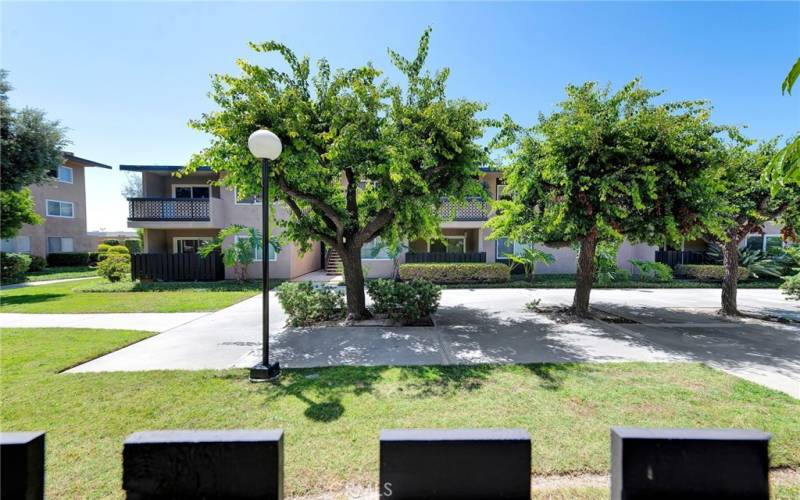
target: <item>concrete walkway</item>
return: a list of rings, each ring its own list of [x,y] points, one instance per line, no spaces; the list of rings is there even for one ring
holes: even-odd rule
[[[270,345],[273,358],[286,368],[349,365],[404,365],[498,363],[647,361],[699,361],[800,398],[800,326],[745,319],[726,320],[716,316],[720,291],[711,289],[633,290],[595,290],[592,295],[593,307],[631,319],[629,323],[594,321],[559,323],[543,315],[525,311],[524,304],[537,297],[543,305],[570,304],[573,289],[479,289],[475,290],[444,290],[436,327],[360,327],[284,328],[284,315],[272,292],[270,300]],[[217,369],[252,366],[260,358],[260,295],[218,312],[212,313],[110,354],[74,368],[69,372],[128,371],[163,369]],[[741,310],[800,319],[799,303],[786,301],[778,290],[739,290]]]
[[[7,285],[0,286],[0,290],[6,290],[13,289],[47,285],[54,284],[91,279],[97,278],[97,276],[90,276],[88,277],[68,278],[52,280],[36,281],[32,281]]]

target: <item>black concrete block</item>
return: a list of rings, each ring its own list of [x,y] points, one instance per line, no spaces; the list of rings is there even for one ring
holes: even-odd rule
[[[123,452],[123,486],[129,499],[202,498],[207,499],[283,499],[283,430],[211,430],[201,431],[179,430],[174,431],[151,431],[134,433],[125,440]]]
[[[0,432],[0,498],[11,500],[23,499],[27,500],[44,499],[45,451],[45,432]]]
[[[520,429],[485,429],[429,430],[398,429],[382,431],[380,437],[380,497],[395,500],[416,498],[439,499],[530,499],[531,441],[528,433]]]
[[[623,428],[611,428],[612,476],[612,500],[651,499],[769,499],[768,474],[769,470],[768,443],[771,436],[767,433],[747,430],[659,429]]]

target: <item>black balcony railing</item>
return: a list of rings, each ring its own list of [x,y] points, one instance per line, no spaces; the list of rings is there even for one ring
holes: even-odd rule
[[[439,208],[439,214],[442,219],[448,221],[481,221],[488,220],[490,209],[488,203],[480,199],[469,199],[466,203],[460,203],[444,199]]]
[[[128,198],[129,206],[128,220],[133,221],[210,221],[210,199],[146,198]]]

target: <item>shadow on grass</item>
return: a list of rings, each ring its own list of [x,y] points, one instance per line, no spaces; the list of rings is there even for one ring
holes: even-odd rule
[[[513,369],[516,365],[528,371],[539,379],[539,384],[544,390],[559,391],[567,379],[594,371],[592,366],[581,363],[545,363],[543,364],[511,365],[483,364],[451,366],[354,367],[347,366],[310,369],[294,369],[284,370],[280,381],[273,385],[266,385],[267,401],[274,401],[281,398],[294,397],[307,405],[304,415],[312,421],[326,423],[336,421],[344,415],[346,407],[343,401],[346,397],[378,392],[378,383],[387,382],[385,396],[400,399],[421,399],[442,397],[480,390],[496,372]],[[396,377],[386,377],[386,371],[394,368],[400,372]]]
[[[60,293],[32,293],[28,294],[13,295],[0,297],[0,307],[5,306],[39,303],[54,300],[66,296],[66,294]]]

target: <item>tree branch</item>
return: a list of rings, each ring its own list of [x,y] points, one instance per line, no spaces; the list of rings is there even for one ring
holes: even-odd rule
[[[298,219],[302,219],[307,216],[297,204],[295,201],[288,197],[285,201],[286,203]],[[336,240],[322,233],[317,231],[311,230],[312,234],[316,236],[322,241],[332,247],[336,247]]]
[[[376,237],[382,229],[383,229],[395,218],[395,213],[387,208],[382,208],[369,223],[365,225],[364,229],[356,235],[356,240],[354,243],[360,246],[370,241]]]
[[[332,223],[336,230],[338,240],[341,240],[344,232],[343,224],[339,215],[333,207],[323,202],[318,198],[312,195],[300,191],[296,189],[291,188],[282,176],[277,175],[276,179],[281,190],[290,195],[307,202],[314,207],[319,210],[320,214],[323,219],[327,218]],[[326,225],[331,225],[326,222]]]

